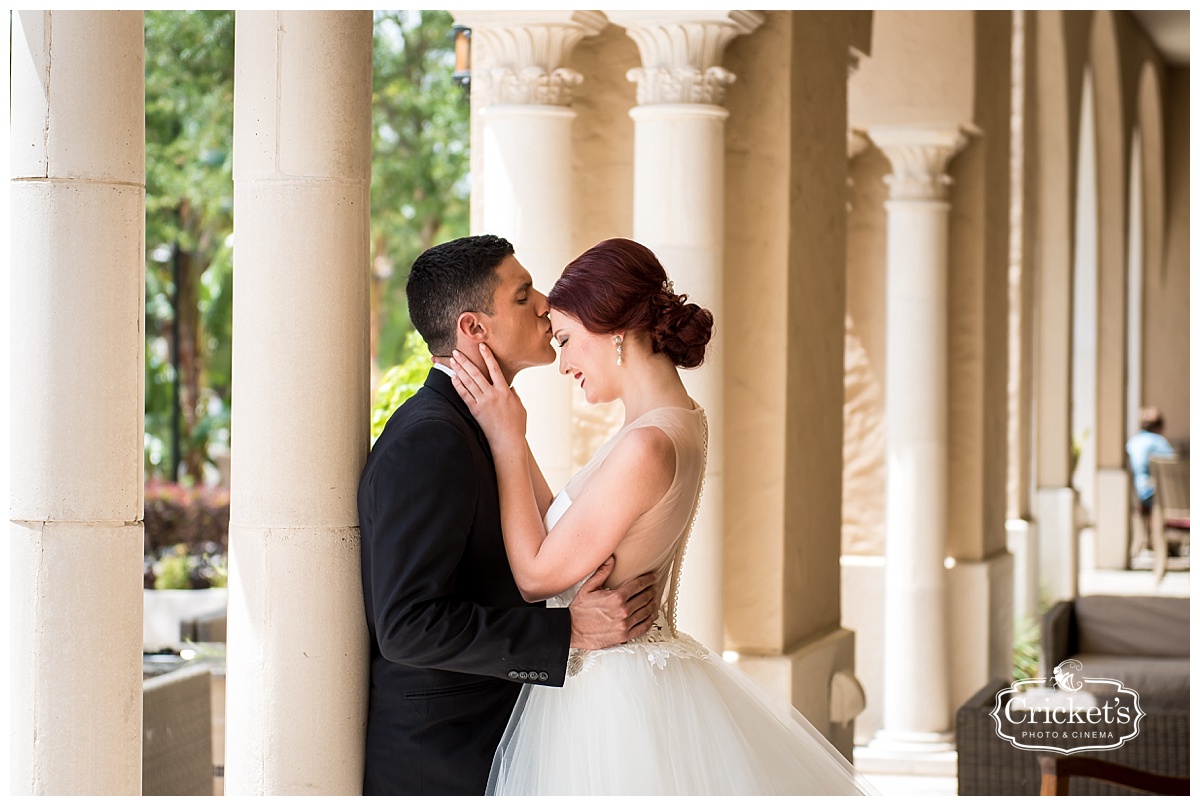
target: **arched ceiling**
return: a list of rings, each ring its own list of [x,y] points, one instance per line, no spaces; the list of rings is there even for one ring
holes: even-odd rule
[[[1190,12],[1186,10],[1150,10],[1130,12],[1149,36],[1168,64],[1175,65],[1190,65]]]

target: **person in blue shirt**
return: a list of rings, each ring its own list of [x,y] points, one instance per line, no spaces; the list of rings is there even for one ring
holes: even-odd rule
[[[1143,516],[1149,516],[1155,490],[1154,482],[1150,470],[1150,456],[1174,456],[1175,452],[1169,441],[1162,434],[1165,419],[1158,407],[1148,406],[1139,410],[1139,431],[1126,442],[1126,449],[1137,495],[1140,500]]]

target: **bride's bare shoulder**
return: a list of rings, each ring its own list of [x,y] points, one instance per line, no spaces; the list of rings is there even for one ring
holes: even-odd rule
[[[627,469],[636,468],[637,473],[647,484],[663,480],[668,486],[675,473],[676,452],[674,444],[670,436],[660,428],[650,425],[633,428],[618,442],[608,460]]]

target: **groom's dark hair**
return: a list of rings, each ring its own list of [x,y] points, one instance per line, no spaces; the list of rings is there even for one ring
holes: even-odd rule
[[[493,315],[493,297],[499,280],[495,270],[505,258],[514,254],[514,246],[504,238],[486,234],[459,238],[430,248],[421,254],[413,263],[406,286],[410,320],[435,356],[448,356],[455,347],[457,320],[464,311],[475,311]]]

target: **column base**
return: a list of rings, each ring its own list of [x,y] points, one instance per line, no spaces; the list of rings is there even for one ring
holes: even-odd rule
[[[882,726],[884,698],[884,585],[885,567],[884,558],[879,555],[842,555],[841,560],[841,592],[842,622],[845,628],[854,632],[856,637],[855,656],[855,673],[866,691],[866,708],[855,720],[856,742],[859,746],[866,745]]]
[[[1078,595],[1079,551],[1076,516],[1076,492],[1072,487],[1058,488],[1040,488],[1037,492],[1037,520],[1039,527],[1039,559],[1040,573],[1039,586],[1049,599],[1049,603],[1073,599]]]
[[[897,753],[927,754],[951,752],[955,750],[954,732],[925,732],[882,729],[878,731],[875,738],[869,746],[878,750]]]
[[[1097,495],[1095,517],[1095,535],[1094,564],[1097,569],[1125,570],[1129,563],[1130,484],[1129,476],[1123,468],[1101,468],[1097,470],[1096,483]]]
[[[1006,546],[1013,559],[1013,610],[1014,624],[1018,625],[1027,619],[1038,619],[1040,614],[1039,589],[1039,579],[1038,528],[1036,523],[1022,519],[1008,519],[1006,523]]]
[[[909,775],[951,777],[957,776],[957,754],[951,733],[925,733],[881,730],[868,745],[855,748],[855,766],[859,771],[869,775]]]
[[[949,665],[948,694],[951,707],[951,722],[956,709],[991,679],[1010,677],[1012,672],[1013,626],[1012,616],[1013,574],[1012,555],[1002,550],[980,561],[958,560],[946,575],[946,601],[953,604],[947,608],[947,661]]]

